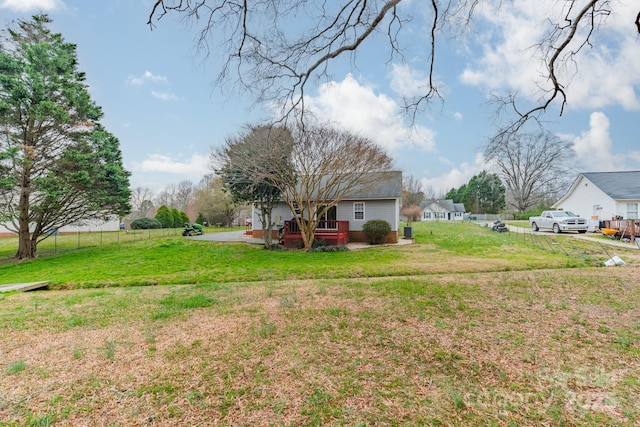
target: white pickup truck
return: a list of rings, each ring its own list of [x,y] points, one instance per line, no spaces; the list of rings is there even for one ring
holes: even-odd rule
[[[564,231],[576,231],[580,233],[586,233],[588,227],[588,223],[587,219],[580,217],[569,211],[543,211],[541,216],[530,217],[529,221],[533,231],[537,231],[540,229],[546,229],[553,230],[554,233],[560,233]]]

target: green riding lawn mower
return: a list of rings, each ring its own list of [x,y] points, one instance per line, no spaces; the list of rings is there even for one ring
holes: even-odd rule
[[[183,236],[189,236],[202,235],[203,233],[203,226],[199,224],[195,223],[192,225],[187,224],[189,223],[185,223],[183,232],[182,233]]]

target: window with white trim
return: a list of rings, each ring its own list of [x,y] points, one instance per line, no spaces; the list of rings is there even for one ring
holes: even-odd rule
[[[429,211],[424,211],[424,219],[431,219],[431,212]]]
[[[627,219],[638,219],[638,203],[628,203],[627,206]]]
[[[354,208],[354,220],[364,220],[365,218],[365,203],[363,202],[354,202],[353,206]]]

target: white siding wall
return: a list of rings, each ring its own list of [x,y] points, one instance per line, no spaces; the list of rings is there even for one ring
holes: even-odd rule
[[[79,225],[71,225],[65,226],[59,229],[59,232],[72,233],[82,232],[101,231],[119,231],[119,222],[117,216],[112,219],[107,221],[96,220],[88,221],[84,221]],[[0,233],[9,232],[4,226],[0,225]]]
[[[440,221],[447,220],[447,211],[445,210],[437,204],[432,204],[424,209],[423,214],[423,221]],[[430,216],[428,218],[424,215],[426,212],[430,212]],[[453,212],[452,214],[452,220],[453,218]]]
[[[452,220],[457,221],[463,221],[464,219],[464,213],[462,212],[456,212],[452,213]]]
[[[640,200],[624,200],[626,201],[621,201],[616,204],[616,209],[617,215],[622,215],[624,219],[638,219],[638,216],[634,217],[636,218],[631,218],[631,215],[629,214],[628,205],[631,204],[636,204],[640,203]],[[635,209],[638,209],[638,214],[640,214],[640,206],[639,206]],[[605,219],[609,219],[611,218],[607,218]]]
[[[387,221],[390,225],[392,231],[398,231],[399,223],[399,202],[394,198],[389,200],[359,200],[356,202],[363,202],[365,206],[365,215],[364,220],[354,220],[354,201],[343,201],[338,204],[337,209],[337,220],[345,220],[350,222],[349,227],[350,231],[361,231],[363,224],[372,219],[381,219]]]
[[[615,215],[621,215],[620,206],[601,190],[584,177],[582,177],[576,186],[575,189],[562,203],[554,206],[560,209],[571,211],[590,220],[593,216],[598,216],[598,219],[610,219]],[[626,204],[624,204],[624,210],[626,213]]]
[[[291,212],[287,204],[281,203],[276,206],[272,212],[272,221],[276,224],[274,229],[278,229],[286,220],[290,220],[292,216]],[[252,218],[253,224],[252,229],[258,230],[262,230],[262,223],[259,214],[260,210],[254,207],[252,209]]]

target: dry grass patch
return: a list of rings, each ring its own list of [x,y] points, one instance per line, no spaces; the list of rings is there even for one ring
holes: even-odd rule
[[[640,419],[637,398],[640,392],[640,291],[632,278],[640,273],[636,267],[623,268],[435,275],[395,278],[290,281],[243,285],[211,285],[16,294],[4,298],[0,321],[4,333],[0,357],[4,362],[0,376],[0,418],[5,425],[284,425],[637,425]],[[49,314],[35,317],[27,329],[19,327],[37,308]],[[84,323],[64,320],[85,315]]]

